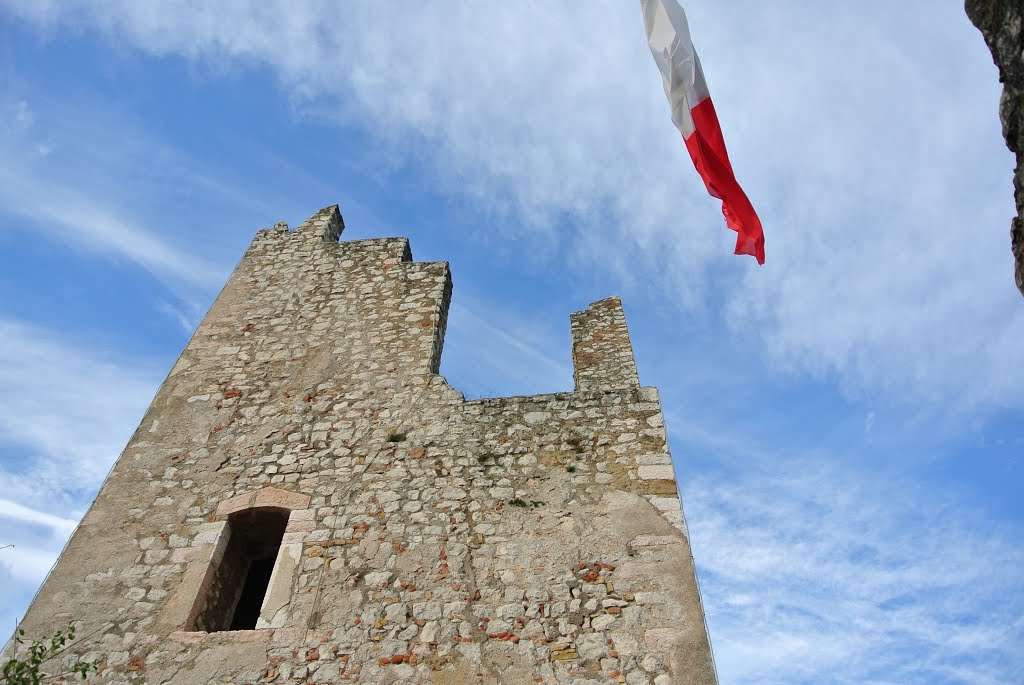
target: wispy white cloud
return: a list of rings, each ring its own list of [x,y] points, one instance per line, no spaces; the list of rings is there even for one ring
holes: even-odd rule
[[[882,475],[868,476],[847,466],[823,467],[819,461],[773,459],[771,471],[754,464],[747,473],[703,475],[686,487],[688,520],[695,544],[708,618],[724,683],[820,682],[826,672],[833,683],[903,683],[960,682],[981,685],[1003,682],[1012,658],[1024,647],[1024,601],[1015,590],[1024,556],[1013,538],[994,530],[991,522],[956,502],[954,493],[941,493]]]
[[[52,507],[67,507],[81,512],[83,503],[73,501],[83,493],[93,493],[130,435],[158,385],[158,371],[140,364],[130,365],[125,361],[72,341],[52,331],[14,321],[0,320],[0,446],[8,456],[0,465],[0,481],[7,496],[24,507],[43,508],[62,516],[67,512]]]
[[[136,223],[127,221],[82,196],[73,189],[50,184],[39,178],[29,178],[10,169],[0,168],[0,200],[7,212],[18,215],[49,231],[61,233],[60,240],[85,246],[90,250],[126,258],[162,278],[197,286],[212,287],[223,280],[223,274],[200,259],[173,248]]]
[[[0,568],[5,568],[12,577],[11,582],[15,583],[22,592],[27,593],[35,589],[55,562],[61,548],[77,525],[77,520],[24,506],[6,499],[0,499],[0,548]],[[0,615],[8,609],[0,604]],[[5,620],[1,625],[12,625]]]
[[[77,520],[67,518],[36,510],[5,499],[0,498],[0,518],[22,523],[41,525],[66,535],[72,531],[77,524]]]
[[[465,389],[472,395],[498,396],[513,393],[531,394],[540,391],[566,391],[572,389],[572,369],[569,352],[568,321],[561,340],[555,341],[551,332],[538,322],[479,300],[463,297],[460,304],[452,303],[449,317],[448,347],[443,357],[443,371],[458,389]],[[487,312],[486,317],[477,313],[481,308]],[[554,349],[563,352],[560,359]]]
[[[0,581],[6,585],[0,604],[0,626],[11,626],[52,565],[100,483],[127,440],[158,385],[158,372],[142,363],[132,363],[89,346],[88,341],[68,339],[66,335],[16,321],[0,320],[0,492],[0,545],[14,545],[0,551]]]
[[[527,2],[480,7],[461,4],[226,3],[203,5],[120,0],[103,4],[4,1],[8,11],[52,32],[89,26],[151,55],[180,55],[220,69],[270,66],[301,108],[367,129],[383,144],[379,167],[424,163],[441,190],[472,198],[507,232],[517,230],[536,246],[564,245],[580,271],[607,269],[622,282],[655,287],[692,309],[707,297],[724,297],[733,333],[764,341],[762,359],[799,373],[836,378],[850,393],[880,392],[899,400],[1019,405],[1024,371],[1001,364],[1024,334],[1024,316],[1012,284],[1004,231],[1013,206],[1008,183],[1011,161],[999,137],[995,109],[998,87],[984,47],[958,7],[921,2],[873,6],[871,12],[798,2],[687,5],[737,167],[767,225],[769,263],[763,270],[726,256],[732,240],[691,170],[670,124],[655,70],[646,51],[636,3],[598,2],[582,6]]]
[[[137,217],[119,205],[123,198],[109,192],[97,175],[86,170],[100,159],[111,156],[111,146],[122,145],[125,153],[140,141],[82,140],[82,131],[40,130],[29,102],[21,99],[14,101],[0,101],[0,109],[11,123],[0,136],[0,211],[9,217],[4,223],[7,230],[34,229],[50,240],[77,246],[87,251],[130,262],[145,269],[178,292],[214,288],[223,282],[224,273],[200,256],[192,254],[159,236],[152,223],[153,217]],[[53,138],[60,132],[75,140],[67,142],[74,150],[60,159],[49,159]],[[14,216],[25,222],[16,226]]]
[[[177,324],[186,335],[191,336],[195,331],[202,318],[203,312],[199,310],[198,306],[191,304],[183,306],[166,300],[161,300],[156,303],[156,309],[165,315]]]
[[[59,554],[60,546],[55,549],[48,550],[35,547],[19,546],[0,551],[0,567],[6,570],[19,585],[24,584],[28,587],[18,589],[26,589],[30,591],[41,582],[55,562]],[[5,627],[15,625],[14,621],[5,621]]]

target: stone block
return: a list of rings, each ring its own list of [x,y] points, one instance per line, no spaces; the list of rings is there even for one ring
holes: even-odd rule
[[[642,465],[637,467],[638,476],[644,480],[652,480],[656,479],[671,480],[675,480],[674,470],[670,463],[666,465]]]

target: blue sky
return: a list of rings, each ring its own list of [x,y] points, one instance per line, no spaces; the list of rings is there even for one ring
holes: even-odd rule
[[[1000,138],[996,68],[958,1],[828,3],[689,0],[686,10],[737,173],[765,225],[767,265],[731,255],[734,237],[694,171],[672,124],[635,2],[397,3],[0,1],[0,546],[0,625],[13,627],[186,341],[257,229],[283,219],[294,225],[324,205],[340,203],[350,238],[409,235],[416,259],[450,261],[456,285],[441,373],[470,397],[562,391],[572,386],[568,314],[612,293],[623,298],[643,383],[660,387],[721,680],[725,683],[1003,683],[1024,681],[1023,505],[1024,463],[1024,303],[1013,285],[1008,235],[1013,160]]]

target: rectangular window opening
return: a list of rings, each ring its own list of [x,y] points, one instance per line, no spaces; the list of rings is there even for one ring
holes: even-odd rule
[[[249,509],[232,514],[228,522],[228,543],[208,589],[203,607],[196,619],[195,629],[208,632],[231,630],[254,630],[257,624],[287,524],[288,511],[275,509]]]

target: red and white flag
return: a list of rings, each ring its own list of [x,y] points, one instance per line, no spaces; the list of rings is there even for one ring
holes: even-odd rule
[[[760,265],[764,263],[764,236],[760,221],[748,198],[736,180],[726,149],[721,129],[698,58],[690,37],[686,17],[682,8],[675,0],[640,0],[650,49],[661,74],[665,91],[670,103],[672,119],[684,139],[688,151],[710,194],[722,201],[722,210],[729,228],[738,232],[735,253],[753,255]]]

